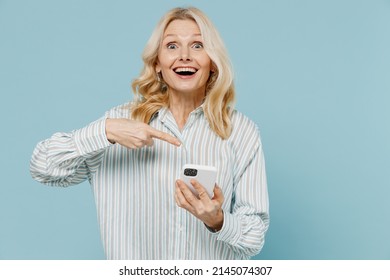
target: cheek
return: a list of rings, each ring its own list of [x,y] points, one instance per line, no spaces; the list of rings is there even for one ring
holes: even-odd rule
[[[198,60],[204,70],[209,72],[211,69],[212,63],[209,57],[207,55],[206,57],[202,57]]]
[[[160,69],[158,70],[163,71],[166,66],[166,62],[167,64],[166,59],[167,61],[166,57],[168,57],[163,53],[159,52],[157,58],[157,62],[158,60],[156,67],[156,69]]]
[[[160,63],[161,67],[166,68],[170,67],[175,61],[176,60],[176,56],[172,53],[168,52],[162,52],[158,54],[158,59]]]
[[[205,62],[203,65],[203,72],[205,76],[209,77],[211,70],[211,62]]]

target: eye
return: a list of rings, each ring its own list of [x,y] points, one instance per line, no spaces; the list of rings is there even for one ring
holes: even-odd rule
[[[166,45],[167,49],[176,49],[177,47],[175,43],[169,43]]]
[[[195,42],[192,47],[196,49],[202,49],[203,48],[203,44],[200,42]]]

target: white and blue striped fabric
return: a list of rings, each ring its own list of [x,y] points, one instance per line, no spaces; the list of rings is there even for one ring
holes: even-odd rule
[[[50,138],[39,143],[33,153],[30,166],[32,177],[38,181],[48,185],[65,187],[89,180],[94,193],[101,236],[107,259],[247,259],[259,253],[264,244],[265,236],[269,224],[268,195],[263,151],[258,128],[254,123],[238,111],[234,111],[232,118],[233,132],[227,140],[223,140],[211,130],[201,107],[191,113],[184,128],[180,132],[169,109],[161,108],[150,122],[152,127],[173,135],[181,141],[182,145],[178,147],[156,139],[153,146],[132,150],[107,141],[105,130],[105,122],[107,118],[129,118],[129,103],[112,109],[102,118],[81,129],[68,133],[56,133]],[[177,206],[174,199],[175,181],[179,177],[183,165],[188,163],[215,166],[218,170],[217,183],[222,189],[225,199],[223,206],[224,222],[222,229],[218,232],[212,232],[199,220],[183,209]]]

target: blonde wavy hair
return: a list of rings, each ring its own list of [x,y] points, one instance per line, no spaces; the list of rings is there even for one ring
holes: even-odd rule
[[[149,123],[154,114],[161,108],[169,106],[169,88],[164,82],[161,76],[157,74],[155,69],[158,58],[158,51],[161,46],[165,30],[170,23],[175,20],[191,20],[195,21],[199,28],[201,33],[205,50],[212,62],[212,71],[206,85],[206,94],[203,105],[204,113],[212,130],[223,139],[227,139],[230,135],[232,130],[231,115],[235,98],[235,91],[233,79],[233,70],[226,50],[223,42],[218,32],[212,23],[203,12],[196,8],[192,7],[187,8],[175,8],[167,12],[161,19],[154,30],[146,45],[142,55],[144,66],[139,77],[132,82],[132,88],[136,98],[132,104],[131,109],[131,118],[145,123]]]

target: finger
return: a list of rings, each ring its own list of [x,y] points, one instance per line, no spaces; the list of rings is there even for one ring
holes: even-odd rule
[[[192,206],[196,206],[196,204],[198,201],[197,197],[194,194],[189,188],[186,184],[186,183],[179,179],[176,182],[182,194],[188,203]]]
[[[146,140],[145,143],[146,146],[150,146],[149,147],[154,145],[154,141],[153,138],[150,138]]]
[[[156,138],[164,141],[174,145],[176,146],[180,146],[181,144],[181,142],[175,137],[169,134],[155,129],[151,127],[150,128],[150,135],[152,138]]]
[[[210,199],[209,195],[206,190],[197,180],[193,179],[190,182],[194,188],[198,193],[198,195],[200,199]]]
[[[175,190],[176,188],[174,196],[176,204],[179,206],[181,205],[178,195],[178,190],[177,192],[178,188],[176,186]]]
[[[224,196],[221,188],[216,184],[214,188],[214,193],[213,200],[216,200],[221,202],[222,204],[224,200]]]
[[[189,204],[182,191],[178,183],[179,182],[176,182],[175,199],[178,206],[187,210],[191,212],[195,211],[194,210],[194,208]]]
[[[175,190],[175,199],[176,203],[178,206],[183,208],[186,202],[185,203],[185,199],[182,193],[181,192],[181,191],[177,184]]]

